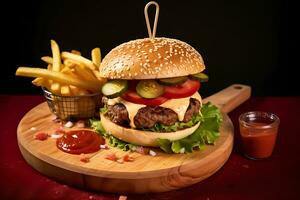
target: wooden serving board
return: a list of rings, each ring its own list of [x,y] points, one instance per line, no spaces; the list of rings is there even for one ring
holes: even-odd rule
[[[43,174],[61,182],[70,185],[93,190],[118,193],[133,193],[160,192],[173,190],[188,186],[198,182],[210,176],[222,167],[229,157],[233,146],[233,125],[226,113],[232,110],[250,97],[251,90],[250,87],[243,85],[233,85],[204,100],[210,101],[221,108],[224,118],[221,130],[221,135],[214,146],[207,146],[204,150],[186,154],[167,154],[155,149],[157,156],[143,155],[136,153],[131,154],[134,158],[134,162],[126,162],[122,164],[105,159],[105,157],[108,153],[113,152],[120,157],[128,153],[112,147],[108,150],[101,150],[92,154],[87,154],[90,158],[90,162],[86,163],[80,161],[80,156],[65,153],[59,150],[56,146],[56,140],[51,138],[44,141],[34,140],[34,134],[38,131],[43,131],[49,133],[53,133],[55,129],[59,127],[59,124],[52,122],[53,116],[50,112],[45,102],[35,107],[26,114],[20,122],[17,131],[18,144],[22,154],[26,161],[34,168]],[[38,129],[33,131],[32,127]]]

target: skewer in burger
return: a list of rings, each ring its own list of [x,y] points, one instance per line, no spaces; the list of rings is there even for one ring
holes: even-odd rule
[[[195,49],[186,43],[176,39],[164,38],[147,38],[130,41],[122,44],[114,49],[106,55],[101,64],[100,71],[101,76],[107,78],[108,82],[102,87],[102,93],[107,97],[104,101],[105,107],[101,113],[101,123],[106,132],[114,137],[131,144],[142,146],[159,147],[168,152],[172,151],[176,153],[190,151],[196,146],[203,144],[203,135],[191,136],[199,130],[204,119],[201,113],[202,103],[202,99],[198,92],[202,81],[207,81],[208,77],[201,72],[205,69],[205,65],[201,56]],[[214,135],[215,137],[208,141],[213,143],[218,136]],[[220,114],[214,106],[213,111]],[[219,114],[217,118],[218,124],[220,121]],[[207,105],[208,109],[211,109],[212,105]]]

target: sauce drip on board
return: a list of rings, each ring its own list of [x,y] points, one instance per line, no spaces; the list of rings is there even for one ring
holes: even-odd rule
[[[96,152],[100,150],[100,145],[106,144],[105,143],[105,141],[103,137],[93,131],[87,130],[73,130],[65,133],[64,134],[61,138],[57,139],[56,144],[59,149],[67,153],[74,154],[88,153],[92,153]]]

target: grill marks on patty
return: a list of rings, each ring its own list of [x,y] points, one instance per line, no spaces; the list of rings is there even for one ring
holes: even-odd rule
[[[194,115],[199,113],[200,107],[200,103],[197,99],[193,98],[191,98],[190,101],[189,107],[188,107],[184,117],[183,122],[187,122],[191,120]]]
[[[174,124],[178,119],[177,113],[170,109],[158,106],[153,107],[147,106],[140,109],[137,113],[134,118],[134,123],[137,128],[151,128],[157,123],[163,124],[168,126]],[[113,122],[117,124],[122,126],[129,127],[130,121],[128,116],[128,112],[125,106],[120,103],[116,104],[108,107],[108,111],[106,114],[110,119]],[[188,107],[184,117],[183,122],[187,122],[191,120],[193,116],[199,112],[200,107],[200,103],[196,98],[191,98],[190,103]]]
[[[111,121],[117,124],[122,126],[129,127],[130,121],[128,116],[128,112],[125,106],[121,103],[118,103],[112,106],[108,106],[108,110],[106,114],[110,119]]]
[[[177,121],[178,117],[176,113],[172,110],[171,109],[157,106],[155,107],[146,106],[146,107],[141,108],[135,116],[134,119],[134,123],[137,128],[148,128],[152,127],[157,123],[163,124],[166,125],[171,125],[175,123]]]

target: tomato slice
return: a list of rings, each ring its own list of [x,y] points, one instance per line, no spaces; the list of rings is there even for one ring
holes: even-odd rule
[[[134,91],[132,90],[127,90],[121,97],[125,100],[134,103],[139,104],[151,106],[158,106],[162,104],[163,103],[168,100],[167,98],[162,96],[155,98],[151,99],[147,99],[140,96]]]
[[[192,95],[200,89],[200,82],[196,80],[194,80],[188,79],[188,80],[183,83],[183,84],[172,86],[165,86],[164,94],[161,96],[163,96],[170,99],[175,98],[183,98],[188,97]]]

